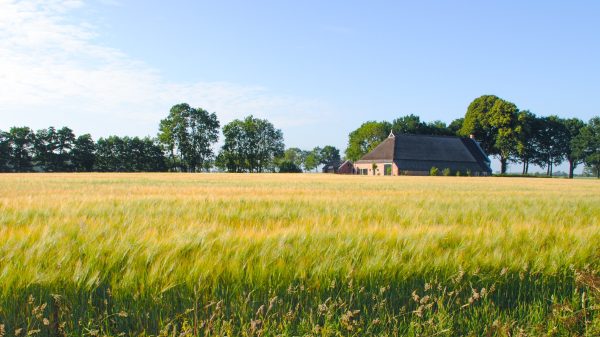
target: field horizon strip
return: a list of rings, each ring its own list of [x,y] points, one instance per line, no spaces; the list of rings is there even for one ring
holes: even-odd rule
[[[64,334],[151,335],[180,334],[192,328],[190,335],[208,335],[337,335],[407,335],[513,335],[520,330],[532,334],[554,327],[559,335],[579,334],[593,336],[600,328],[595,288],[600,286],[600,181],[592,179],[548,179],[477,177],[381,177],[316,174],[263,174],[101,173],[63,174],[0,174],[0,325],[44,335]],[[565,324],[568,310],[555,316],[556,305],[572,306],[576,323]],[[41,317],[30,319],[32,309],[46,304]],[[424,297],[437,300],[433,306],[422,302]],[[261,314],[261,305],[276,308]],[[328,315],[320,312],[322,305],[332,310]],[[61,329],[48,316],[64,322]],[[295,287],[302,287],[305,295],[298,295]]]

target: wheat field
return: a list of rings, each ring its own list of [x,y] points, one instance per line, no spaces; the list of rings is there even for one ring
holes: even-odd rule
[[[600,180],[445,177],[381,177],[310,174],[142,174],[0,174],[0,336],[11,336],[397,336],[600,336]]]

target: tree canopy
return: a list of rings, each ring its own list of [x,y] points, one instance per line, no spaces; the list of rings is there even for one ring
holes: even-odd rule
[[[57,130],[53,127],[48,127],[50,128],[38,130],[35,134],[34,139],[34,159],[37,165],[43,167],[45,171],[53,172],[70,171],[72,163],[70,153],[73,147],[75,139],[75,136],[70,128],[66,127]]]
[[[455,135],[456,133],[443,122],[439,120],[428,123],[421,121],[419,116],[411,114],[396,119],[392,121],[392,129],[395,134],[412,134],[435,135]]]
[[[501,173],[506,173],[508,162],[512,155],[518,152],[518,110],[515,104],[502,99],[493,95],[485,95],[477,98],[469,105],[460,132],[462,136],[474,135],[486,153],[499,157],[501,164]]]
[[[484,95],[477,98],[470,103],[468,107],[459,134],[465,136],[474,135],[486,153],[491,154],[495,152],[495,129],[491,127],[489,122],[491,111],[495,104],[500,98],[494,95]]]
[[[158,138],[168,151],[175,166],[177,163],[182,171],[194,172],[209,168],[211,162],[214,157],[212,146],[218,139],[220,125],[215,113],[210,113],[201,108],[192,108],[188,103],[182,103],[172,107],[167,118],[160,121]]]
[[[104,172],[155,172],[166,170],[166,165],[161,147],[152,138],[126,137],[111,136],[106,138],[100,138],[97,143],[96,148],[96,170]]]
[[[534,162],[539,166],[547,169],[547,174],[551,175],[553,171],[553,166],[558,165],[564,160],[565,153],[568,151],[569,143],[567,131],[564,125],[559,117],[553,115],[538,119],[538,126],[536,129],[536,135],[529,141],[533,142],[536,149],[536,154],[534,157]]]
[[[29,127],[12,127],[5,135],[8,146],[8,150],[9,156],[7,165],[17,172],[28,172],[33,170],[33,158],[35,139],[35,135]]]
[[[523,110],[518,113],[517,118],[518,128],[516,150],[515,156],[523,165],[522,174],[527,174],[529,169],[529,165],[535,158],[537,154],[537,150],[535,144],[532,140],[538,133],[539,123],[536,115],[528,110]]]
[[[8,133],[0,130],[0,172],[10,172],[10,167],[9,162],[11,154],[11,149],[9,137]]]
[[[340,152],[335,146],[327,145],[322,148],[320,147],[316,147],[311,150],[304,150],[294,147],[286,149],[282,157],[276,159],[279,172],[297,172],[291,164],[292,164],[301,171],[303,170],[308,171],[315,169],[320,165],[326,165],[331,163],[336,164],[341,161]]]
[[[600,117],[594,117],[589,121],[587,125],[580,129],[579,133],[572,141],[573,150],[574,156],[581,159],[589,170],[595,173],[598,178],[600,178]]]
[[[579,135],[586,124],[581,120],[577,118],[571,118],[569,119],[565,119],[561,121],[565,130],[564,136],[566,137],[565,142],[566,143],[563,149],[564,153],[563,154],[564,158],[569,162],[569,178],[573,178],[574,170],[577,166],[583,162],[584,158],[577,150],[574,141]]]
[[[375,148],[380,143],[389,136],[392,126],[389,122],[383,121],[384,122],[369,121],[364,123],[357,129],[351,132],[349,135],[348,145],[345,153],[347,159],[354,161],[358,160],[358,159]]]
[[[340,152],[336,147],[329,145],[327,145],[322,148],[315,148],[314,152],[318,151],[318,155],[319,163],[324,165],[326,164],[339,162],[341,161]]]
[[[320,154],[321,149],[318,147],[316,147],[312,150],[307,152],[307,153],[304,159],[304,166],[305,170],[310,171],[317,168],[321,161]]]
[[[280,129],[276,129],[267,119],[259,119],[252,116],[248,116],[243,120],[236,119],[223,127],[224,143],[218,156],[216,163],[219,168],[232,172],[262,172],[275,170],[275,159],[282,156],[284,151],[283,135]]]
[[[76,138],[74,142],[73,150],[71,151],[71,155],[73,167],[74,170],[80,172],[89,172],[94,170],[95,159],[96,145],[92,138],[91,134],[85,134]]]

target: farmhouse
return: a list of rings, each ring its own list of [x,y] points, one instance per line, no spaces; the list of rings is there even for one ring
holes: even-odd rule
[[[449,136],[417,135],[403,134],[395,135],[391,132],[390,136],[369,153],[364,156],[354,164],[352,173],[367,175],[429,175],[432,167],[436,167],[441,172],[448,168],[453,175],[459,172],[463,175],[491,175],[490,160],[474,138],[464,138]]]

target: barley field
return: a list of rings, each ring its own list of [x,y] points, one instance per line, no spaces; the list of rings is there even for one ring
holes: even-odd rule
[[[536,336],[600,336],[600,180],[444,177],[381,177],[310,174],[143,174],[0,174],[0,336]]]

